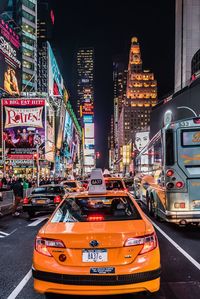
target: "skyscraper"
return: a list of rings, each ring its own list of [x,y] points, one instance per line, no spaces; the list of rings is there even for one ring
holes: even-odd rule
[[[4,6],[5,10],[1,16],[5,21],[9,21],[14,20],[15,22],[15,26],[18,26],[18,31],[21,36],[22,44],[22,91],[26,92],[31,91],[36,91],[37,87],[37,0],[7,0],[7,4],[4,0]]]
[[[91,99],[92,103],[94,99],[94,49],[92,48],[80,48],[77,53],[77,103],[78,117],[80,117],[80,107],[83,102],[90,99]]]
[[[51,9],[50,4],[49,6],[48,0],[38,0],[37,11],[37,39],[39,44],[43,42],[44,41],[50,41],[52,37],[52,33],[53,27],[55,20],[53,9]]]
[[[118,129],[119,117],[121,113],[124,102],[126,95],[127,75],[127,70],[123,61],[123,58],[118,56],[114,58],[113,65],[113,76],[114,96],[114,116],[113,121],[114,125],[114,147],[115,151],[114,156],[114,160],[116,161],[118,160],[119,152],[119,138]],[[113,134],[112,130],[110,134]]]
[[[16,0],[16,23],[21,27],[22,47],[22,91],[28,92],[29,91],[37,91],[37,0]]]
[[[81,122],[82,126],[83,134],[84,138],[83,139],[83,157],[84,173],[90,173],[91,169],[95,167],[95,152],[94,148],[95,144],[94,127],[94,48],[80,48],[77,53],[77,103],[78,117]]]
[[[176,0],[176,21],[175,44],[175,91],[182,89],[190,78],[191,76],[191,61],[194,54],[199,50],[200,46],[200,33],[199,35],[200,29],[200,0]]]
[[[142,63],[140,47],[137,37],[133,37],[131,41],[131,46],[130,50],[129,59],[127,81],[126,98],[122,109],[123,117],[120,119],[123,120],[123,130],[122,134],[123,138],[123,143],[126,144],[133,139],[134,135],[139,131],[147,128],[149,124],[150,118],[150,112],[152,107],[156,105],[157,101],[157,82],[154,78],[154,74],[147,70],[143,70]]]

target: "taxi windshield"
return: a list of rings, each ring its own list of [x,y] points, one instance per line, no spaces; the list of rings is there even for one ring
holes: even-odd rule
[[[79,197],[77,198],[73,197],[67,198],[56,212],[52,218],[51,222],[55,223],[60,222],[75,222],[108,221],[131,220],[141,219],[140,215],[131,199],[127,196],[110,196],[94,197]]]
[[[63,182],[63,185],[66,187],[72,188],[76,188],[77,186],[76,187],[76,182]]]
[[[105,180],[106,188],[108,190],[112,190],[116,189],[119,190],[123,190],[124,188],[123,184],[121,180]]]

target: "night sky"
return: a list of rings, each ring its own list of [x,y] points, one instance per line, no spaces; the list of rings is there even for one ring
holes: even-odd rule
[[[70,101],[76,110],[76,85],[75,78],[76,66],[75,53],[78,48],[86,46],[94,47],[95,51],[95,119],[96,151],[101,151],[101,158],[98,162],[98,167],[108,167],[108,154],[107,141],[110,125],[110,117],[113,112],[113,94],[112,65],[113,57],[119,54],[123,56],[127,64],[130,46],[131,36],[138,36],[141,49],[143,64],[143,68],[149,69],[154,73],[158,83],[158,94],[160,98],[173,90],[174,72],[174,36],[175,26],[174,22],[175,8],[175,0],[131,0],[118,1],[90,0],[69,1],[63,0],[49,0],[55,15],[55,22],[52,43],[57,60],[66,85],[71,95]]]

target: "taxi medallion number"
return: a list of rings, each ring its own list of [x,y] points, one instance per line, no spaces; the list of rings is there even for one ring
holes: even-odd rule
[[[107,250],[105,249],[100,249],[102,250],[98,249],[90,250],[84,249],[82,252],[82,262],[107,262],[108,260],[107,254]]]

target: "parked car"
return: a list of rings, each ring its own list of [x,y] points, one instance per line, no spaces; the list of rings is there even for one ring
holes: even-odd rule
[[[56,207],[62,200],[65,194],[67,193],[63,185],[54,185],[50,184],[48,185],[43,185],[35,188],[28,197],[25,197],[23,201],[23,211],[27,212],[29,216],[30,217],[34,217],[35,213],[43,211],[48,212],[53,212]]]

